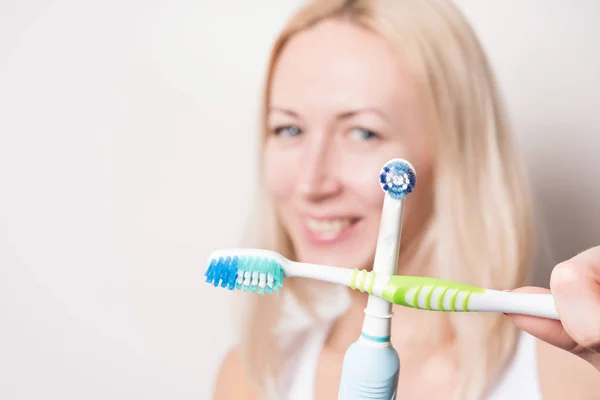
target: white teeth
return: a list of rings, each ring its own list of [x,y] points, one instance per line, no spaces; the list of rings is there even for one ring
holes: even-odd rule
[[[306,221],[306,222],[309,229],[318,233],[334,234],[338,233],[347,227],[352,223],[350,219],[324,220],[317,220],[309,218]]]

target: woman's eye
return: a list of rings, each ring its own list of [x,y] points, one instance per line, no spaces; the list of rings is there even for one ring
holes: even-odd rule
[[[378,138],[379,136],[378,134],[372,131],[366,129],[360,128],[353,128],[350,133],[351,137],[355,140],[359,141],[364,140],[370,140]]]
[[[274,128],[273,131],[276,135],[295,136],[299,135],[303,132],[302,131],[299,127],[292,125],[288,125],[290,126],[282,126]]]

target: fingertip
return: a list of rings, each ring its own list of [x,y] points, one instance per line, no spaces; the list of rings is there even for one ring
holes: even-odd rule
[[[579,280],[577,265],[572,262],[564,262],[557,265],[553,270],[551,274],[550,281],[550,286],[554,287],[571,284]]]

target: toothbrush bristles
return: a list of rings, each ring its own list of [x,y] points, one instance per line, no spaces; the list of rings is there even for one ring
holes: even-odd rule
[[[207,270],[205,274],[206,282],[216,286],[225,287],[231,290],[235,289],[260,294],[278,292],[283,285],[284,274],[281,266],[277,261],[262,257],[246,257],[229,256],[211,259]]]

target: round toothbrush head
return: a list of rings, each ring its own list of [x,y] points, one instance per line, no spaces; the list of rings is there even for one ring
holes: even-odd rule
[[[414,167],[407,161],[403,159],[397,158],[389,161],[384,165],[380,173],[380,184],[383,190],[396,200],[404,199],[408,194],[412,192],[416,184],[416,173]]]

